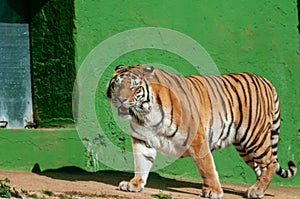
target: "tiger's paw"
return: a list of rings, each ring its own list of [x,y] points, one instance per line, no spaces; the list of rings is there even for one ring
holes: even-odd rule
[[[119,183],[118,189],[123,191],[134,192],[141,192],[143,190],[144,186],[143,180],[139,178],[134,178],[128,182],[127,181],[123,181]]]
[[[203,188],[202,193],[202,197],[213,199],[221,199],[223,195],[223,193],[222,188],[220,191],[216,191],[209,188]]]
[[[255,185],[254,185],[248,189],[246,193],[247,198],[263,198],[264,196],[264,192],[261,190]]]

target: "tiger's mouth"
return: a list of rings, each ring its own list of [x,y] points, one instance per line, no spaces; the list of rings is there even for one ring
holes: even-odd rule
[[[118,109],[118,114],[121,115],[126,116],[124,115],[129,115],[130,113],[129,108],[124,107],[126,106],[121,105]]]

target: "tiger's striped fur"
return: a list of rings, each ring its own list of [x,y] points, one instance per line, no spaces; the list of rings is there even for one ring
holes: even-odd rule
[[[233,144],[243,159],[255,172],[257,176],[257,182],[247,192],[247,198],[262,198],[275,172],[281,177],[286,178],[294,176],[297,170],[295,165],[291,160],[288,164],[289,169],[284,171],[278,163],[277,150],[280,122],[280,110],[278,96],[273,85],[263,77],[253,74],[243,73],[209,76],[194,75],[185,77],[169,73],[161,69],[140,65],[130,67],[118,66],[107,88],[107,96],[113,106],[117,108],[121,117],[128,119],[130,123],[135,163],[135,177],[129,182],[124,181],[120,183],[119,189],[127,191],[141,191],[145,186],[148,174],[155,159],[157,150],[172,156],[178,157],[191,156],[194,161],[203,180],[203,196],[210,198],[221,198],[223,193],[214,164],[211,152]]]

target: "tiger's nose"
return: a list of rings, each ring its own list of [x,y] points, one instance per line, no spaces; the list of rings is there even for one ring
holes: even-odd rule
[[[127,102],[127,98],[123,98],[119,97],[118,99],[120,103],[121,102],[123,104]]]

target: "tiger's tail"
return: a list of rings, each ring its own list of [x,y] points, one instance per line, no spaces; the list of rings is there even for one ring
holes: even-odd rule
[[[297,168],[294,162],[293,161],[289,161],[288,163],[288,167],[290,167],[286,170],[282,169],[282,168],[279,164],[278,162],[277,165],[278,165],[276,170],[276,174],[283,178],[289,178],[295,176],[297,171]]]
[[[277,153],[277,149],[279,137],[280,127],[280,111],[279,98],[274,88],[274,94],[275,110],[274,115],[272,128],[271,135],[271,139],[273,156],[275,157],[277,162],[276,169],[276,174],[283,178],[289,178],[295,176],[297,171],[297,168],[294,162],[293,161],[289,161],[288,164],[288,169],[286,170],[281,167],[278,161]]]

